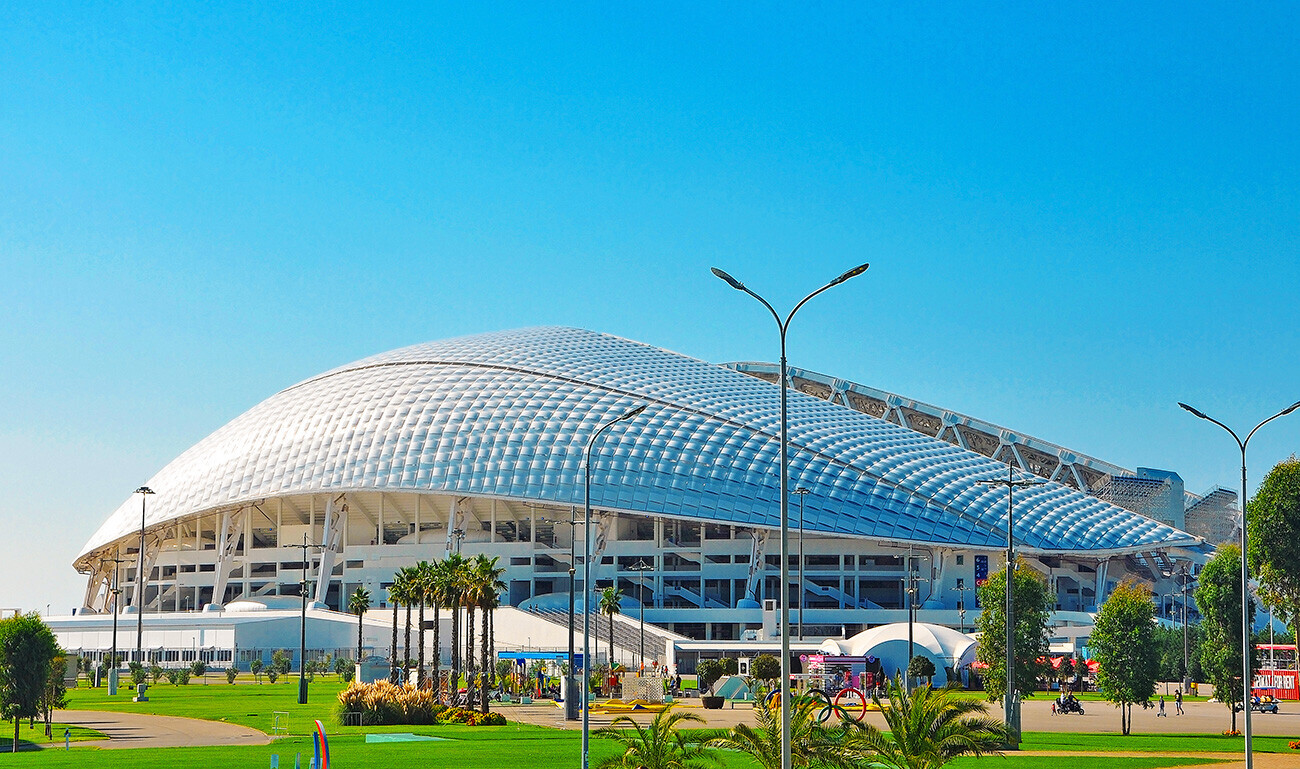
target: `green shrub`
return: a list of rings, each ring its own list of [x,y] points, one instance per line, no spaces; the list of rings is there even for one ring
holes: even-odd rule
[[[269,682],[274,684],[279,676],[277,669],[273,667],[266,669],[266,674]]]
[[[208,668],[206,662],[200,659],[192,662],[190,666],[190,670],[194,676],[204,676]]]
[[[164,669],[160,666],[155,664],[149,668],[149,674],[155,684],[159,682],[163,677],[165,673]]]
[[[229,684],[233,684],[237,676],[238,672],[237,668],[232,666],[226,669],[225,672],[226,678]]]

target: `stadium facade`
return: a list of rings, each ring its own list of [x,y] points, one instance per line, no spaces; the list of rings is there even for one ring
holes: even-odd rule
[[[581,575],[581,519],[585,446],[597,428],[643,403],[646,412],[605,432],[591,456],[594,588],[619,585],[633,614],[642,603],[646,621],[695,639],[737,639],[770,632],[771,601],[779,595],[778,387],[770,364],[713,364],[624,339],[579,329],[546,327],[479,335],[400,348],[326,372],[273,395],[183,453],[152,478],[145,510],[143,591],[136,577],[143,501],[129,497],[91,537],[73,565],[88,576],[83,613],[109,612],[114,581],[122,587],[121,603],[153,612],[176,612],[274,596],[300,596],[302,542],[320,543],[307,564],[315,602],[341,611],[354,588],[365,585],[382,607],[396,569],[456,552],[496,556],[506,570],[503,603],[543,613],[567,609],[571,566]],[[790,379],[791,486],[809,490],[792,502],[791,607],[803,606],[804,636],[845,637],[867,627],[905,619],[912,600],[924,621],[969,628],[976,610],[974,586],[1005,561],[1007,492],[979,482],[1006,476],[1008,461],[1046,481],[1014,496],[1017,545],[1029,565],[1047,577],[1062,617],[1092,609],[1125,576],[1147,582],[1158,594],[1175,595],[1182,565],[1202,560],[1207,541],[1182,530],[1185,509],[1222,510],[1225,498],[1185,496],[1176,475],[1153,470],[1138,474],[971,418],[798,369]]]

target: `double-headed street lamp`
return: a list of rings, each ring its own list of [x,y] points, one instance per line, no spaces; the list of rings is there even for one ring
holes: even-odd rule
[[[1014,467],[1009,461],[1007,479],[985,480],[976,481],[982,485],[1006,487],[1008,495],[1007,518],[1007,536],[1008,540],[1006,561],[1005,618],[1004,616],[1006,653],[1005,666],[1004,720],[1008,731],[1008,744],[1013,749],[1018,749],[1020,740],[1020,703],[1016,696],[1014,640],[1014,612],[1013,589],[1015,552],[1014,543],[1013,493],[1015,488],[1039,485],[1045,481],[1033,479],[1017,480],[1014,476]]]
[[[643,559],[638,559],[637,563],[627,568],[631,571],[636,571],[641,582],[638,586],[638,598],[640,631],[639,666],[638,675],[644,675],[644,596],[645,592],[643,572],[654,568],[651,564],[647,564]]]
[[[282,546],[288,548],[302,548],[302,575],[300,584],[301,604],[300,629],[300,666],[298,704],[307,704],[307,682],[305,676],[306,661],[305,654],[305,627],[308,585],[307,573],[310,556],[309,550],[313,548],[323,548],[321,544],[309,543],[307,536],[304,532],[302,544],[290,544]],[[327,575],[322,575],[322,579],[328,579]]]
[[[1247,479],[1246,450],[1250,439],[1260,427],[1299,408],[1300,402],[1295,403],[1261,422],[1250,431],[1244,440],[1228,426],[1185,403],[1179,402],[1179,406],[1193,415],[1217,425],[1229,433],[1238,444],[1241,456],[1241,494],[1240,499],[1241,521],[1241,534],[1240,538],[1241,556],[1242,638],[1242,647],[1244,738],[1245,769],[1253,769],[1251,712],[1250,703],[1253,684],[1250,667],[1250,654],[1253,625],[1249,605],[1249,584],[1247,545],[1248,540],[1246,511],[1247,499]]]
[[[143,623],[143,611],[145,600],[145,583],[146,579],[144,573],[146,500],[148,495],[156,493],[147,486],[141,486],[134,493],[141,495],[141,520],[138,559],[137,564],[136,583],[138,600],[136,604],[137,622],[137,637],[136,658],[143,666],[144,660],[142,649]]]
[[[780,700],[781,714],[781,769],[791,769],[790,710],[790,685],[789,603],[788,596],[790,582],[788,556],[788,485],[789,481],[787,375],[786,337],[790,322],[799,309],[815,296],[865,272],[869,265],[862,264],[846,272],[800,300],[783,320],[768,301],[725,272],[715,267],[711,269],[714,275],[732,287],[753,297],[769,311],[777,323],[780,339],[780,368],[779,372],[780,404],[780,561],[781,583],[780,597],[781,671]]]
[[[108,667],[109,689],[109,695],[116,695],[118,684],[117,640],[118,614],[120,610],[120,596],[121,592],[120,581],[120,565],[128,560],[120,558],[120,546],[112,559],[105,559],[105,561],[114,563],[113,581],[111,590],[113,619],[112,630],[111,661]]]
[[[591,483],[591,453],[597,439],[607,430],[616,424],[636,417],[646,410],[647,404],[642,404],[603,424],[593,433],[584,450],[584,538],[583,599],[583,680],[580,688],[582,699],[582,750],[581,769],[589,769],[589,707],[587,690],[589,686],[590,633],[591,571],[590,557],[591,545],[591,522],[592,518],[590,489]],[[573,673],[574,664],[571,650],[570,655],[570,677]],[[569,694],[573,696],[574,688],[570,679]],[[572,631],[573,617],[571,606],[570,617],[570,630]]]

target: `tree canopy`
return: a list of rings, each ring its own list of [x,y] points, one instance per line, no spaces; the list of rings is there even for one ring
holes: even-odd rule
[[[1195,594],[1195,601],[1202,615],[1199,655],[1202,671],[1207,681],[1214,685],[1217,699],[1230,708],[1243,702],[1242,667],[1242,615],[1241,550],[1235,544],[1220,545],[1216,554],[1201,571]],[[1252,626],[1255,610],[1254,601],[1250,600],[1248,611]],[[1232,709],[1232,729],[1236,731],[1236,710]],[[1254,649],[1251,645],[1251,668],[1254,669]]]
[[[14,738],[11,749],[17,751],[19,722],[23,718],[31,719],[41,715],[41,701],[47,690],[53,661],[63,654],[53,634],[36,613],[20,614],[0,621],[0,716],[14,720]]]
[[[1247,506],[1249,545],[1248,561],[1251,569],[1258,579],[1260,600],[1279,618],[1294,629],[1300,628],[1300,460],[1293,456],[1275,466],[1268,474]]]
[[[1047,626],[1049,607],[1047,583],[1035,572],[1023,566],[1016,570],[1013,582],[1014,640],[1016,667],[1015,683],[1017,690],[1026,695],[1035,691],[1036,680],[1043,672],[1043,660],[1048,655]],[[1006,689],[1005,604],[1005,568],[991,574],[978,589],[982,612],[977,621],[977,628],[982,633],[977,653],[978,661],[989,666],[983,673],[985,689],[990,700],[1001,698]]]
[[[1097,616],[1089,645],[1098,664],[1098,689],[1103,691],[1107,700],[1120,706],[1121,730],[1125,736],[1131,733],[1132,704],[1148,702],[1155,691],[1159,669],[1160,650],[1156,640],[1154,622],[1154,606],[1150,592],[1145,586],[1125,580],[1108,597]]]

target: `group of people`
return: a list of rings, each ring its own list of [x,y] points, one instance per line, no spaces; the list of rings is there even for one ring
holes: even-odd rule
[[[1176,715],[1183,715],[1184,713],[1182,696],[1181,691],[1176,689],[1174,694],[1175,712]],[[1162,694],[1158,699],[1158,708],[1157,717],[1167,717],[1165,697]]]

